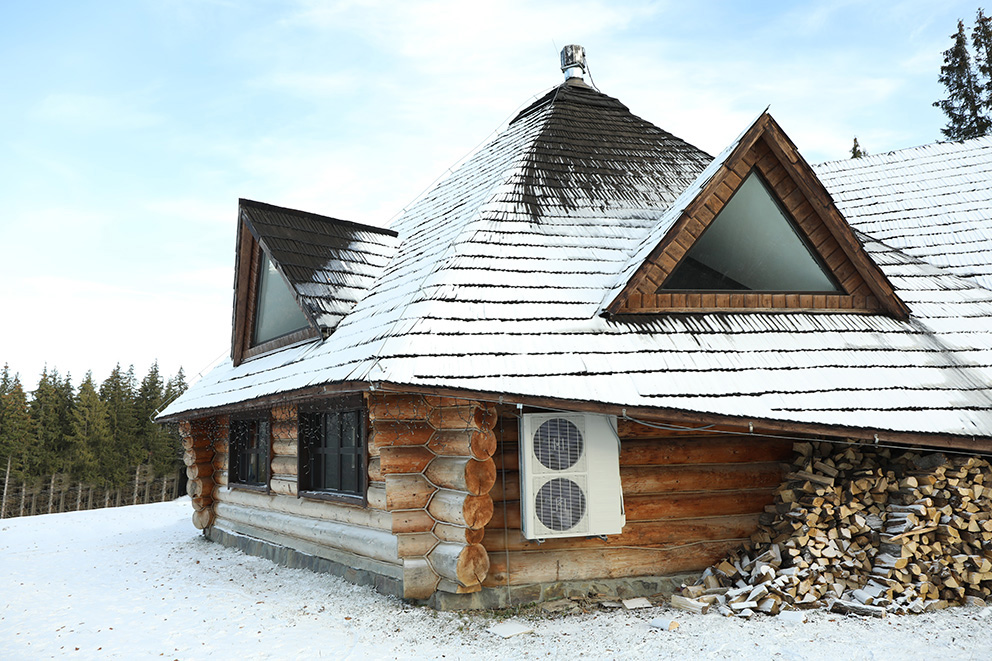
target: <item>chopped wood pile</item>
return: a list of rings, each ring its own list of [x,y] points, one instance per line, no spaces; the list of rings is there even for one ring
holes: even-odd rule
[[[922,613],[964,603],[981,606],[992,591],[992,466],[982,458],[815,442],[797,444],[791,471],[761,518],[761,526],[744,548],[704,572],[700,582],[671,597],[673,607],[747,617],[757,612],[776,614],[784,608],[829,608],[835,612],[883,617],[886,613]]]

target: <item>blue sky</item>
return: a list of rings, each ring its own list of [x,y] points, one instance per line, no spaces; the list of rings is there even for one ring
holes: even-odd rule
[[[0,196],[5,208],[0,220],[0,357],[32,388],[45,363],[79,380],[88,368],[102,381],[118,361],[142,374],[156,358],[167,375],[183,366],[190,378],[229,351],[237,200],[241,197],[383,226],[442,174],[503,125],[516,110],[561,80],[557,51],[569,42],[585,45],[594,84],[627,104],[634,113],[712,153],[718,153],[767,106],[810,163],[846,157],[854,135],[870,154],[938,141],[945,118],[931,104],[943,94],[936,77],[958,17],[972,24],[977,4],[928,0],[795,2],[572,1],[458,2],[139,0],[112,2],[6,1],[0,7]]]

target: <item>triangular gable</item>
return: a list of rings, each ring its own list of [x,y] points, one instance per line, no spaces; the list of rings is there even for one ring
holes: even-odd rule
[[[302,341],[329,335],[343,318],[366,293],[395,250],[396,232],[310,213],[242,199],[239,203],[238,252],[236,270],[234,321],[232,337],[232,358],[235,364],[257,355]],[[259,301],[265,278],[262,269],[269,265],[269,284],[278,298],[284,286],[303,316],[274,327],[289,331],[276,337],[270,332],[258,342],[255,333],[260,313]],[[294,313],[283,308],[283,314],[293,317]]]
[[[811,169],[772,117],[766,111],[727,151],[700,176],[700,181],[690,189],[691,199],[682,200],[667,232],[604,310],[610,314],[735,310],[844,311],[882,312],[904,319],[909,313],[881,271],[866,254],[858,240]],[[812,259],[822,265],[840,288],[837,293],[823,292],[766,290],[736,291],[727,290],[675,289],[666,285],[692,248],[752,173],[759,178],[810,251]]]

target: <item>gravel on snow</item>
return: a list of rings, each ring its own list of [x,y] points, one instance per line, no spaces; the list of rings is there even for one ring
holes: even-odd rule
[[[653,659],[666,658],[859,660],[864,659],[992,659],[992,609],[958,608],[923,615],[865,619],[812,611],[806,624],[787,624],[765,616],[748,621],[711,615],[702,616],[663,607],[547,616],[532,608],[514,616],[535,631],[503,640],[486,630],[499,620],[486,613],[439,613],[350,584],[336,577],[281,567],[207,541],[191,526],[189,498],[167,503],[0,520],[0,658],[6,661],[50,658],[99,659],[475,659]],[[675,631],[652,629],[647,622],[658,616],[673,617],[682,625]]]

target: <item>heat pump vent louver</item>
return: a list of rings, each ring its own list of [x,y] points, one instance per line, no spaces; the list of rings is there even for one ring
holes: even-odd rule
[[[544,526],[553,531],[562,532],[575,528],[579,524],[586,512],[586,501],[583,488],[574,480],[563,478],[554,478],[546,482],[538,489],[534,504],[537,517]]]
[[[587,414],[526,414],[521,417],[521,507],[523,535],[529,539],[575,536],[618,534],[624,525],[619,470],[619,452],[615,417]]]

